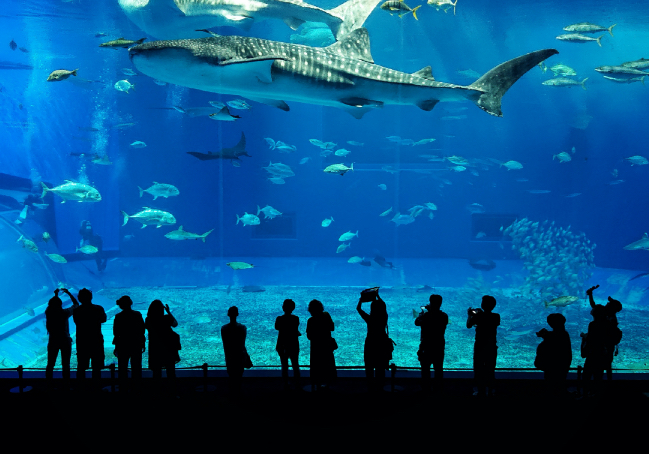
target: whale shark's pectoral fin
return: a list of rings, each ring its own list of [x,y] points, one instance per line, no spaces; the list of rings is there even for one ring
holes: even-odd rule
[[[378,108],[382,108],[384,103],[380,101],[371,100],[362,98],[354,97],[349,98],[345,98],[339,101],[343,104],[342,108],[353,116],[357,119],[361,119],[364,114],[374,109]]]
[[[419,108],[425,111],[429,111],[433,110],[433,109],[439,101],[440,100],[434,99],[430,99],[432,100],[426,100],[418,102],[417,105]]]
[[[289,111],[290,109],[289,105],[285,102],[281,100],[270,99],[264,98],[251,97],[247,96],[247,99],[257,102],[272,106],[280,109],[284,111]]]
[[[339,41],[323,49],[326,50],[325,51],[348,58],[355,58],[370,63],[374,63],[374,61],[370,51],[370,44],[367,29],[363,28],[358,28]]]
[[[289,26],[292,30],[297,30],[301,25],[305,23],[305,21],[301,19],[299,19],[295,17],[285,17],[283,20],[285,24]]]

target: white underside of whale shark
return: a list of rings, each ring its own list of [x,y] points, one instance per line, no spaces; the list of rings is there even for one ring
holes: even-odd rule
[[[355,29],[361,27],[380,0],[350,0],[331,10],[325,10],[299,0],[117,0],[120,6],[129,19],[145,32],[159,39],[170,39],[193,38],[204,36],[196,30],[213,28],[220,26],[232,26],[247,30],[257,21],[269,19],[281,20],[294,30],[306,21],[326,23],[338,40]]]
[[[370,51],[367,29],[359,28],[326,49],[239,36],[218,36],[209,38],[151,42],[132,47],[129,54],[136,68],[148,76],[171,83],[204,91],[241,96],[288,110],[287,102],[291,101],[342,108],[358,118],[368,111],[388,105],[415,105],[426,111],[432,110],[438,102],[470,100],[483,110],[493,115],[502,116],[501,99],[505,92],[526,72],[542,61],[558,52],[553,49],[540,50],[514,59],[497,66],[469,86],[464,86],[436,81],[429,66],[412,74],[401,72],[374,64]]]

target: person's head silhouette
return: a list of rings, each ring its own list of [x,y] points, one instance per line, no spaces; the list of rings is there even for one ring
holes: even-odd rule
[[[123,310],[129,310],[133,304],[133,303],[130,297],[126,295],[125,295],[121,297],[116,301],[117,306],[118,306]]]
[[[565,326],[566,320],[562,314],[558,313],[554,313],[547,316],[547,323],[553,330],[558,331],[565,330]]]
[[[429,298],[429,310],[438,310],[441,308],[442,302],[442,295],[432,294]]]
[[[377,298],[371,302],[370,307],[370,315],[383,316],[387,316],[387,311],[385,302]]]
[[[153,301],[152,302],[149,307],[147,313],[147,318],[152,317],[152,318],[159,317],[163,317],[164,315],[164,306],[160,300],[157,299]]]
[[[93,296],[91,291],[86,288],[84,288],[79,291],[78,295],[78,299],[81,304],[91,303],[92,299]]]
[[[48,305],[48,309],[57,309],[62,308],[62,301],[58,296],[54,296],[49,300]]]
[[[239,315],[238,308],[235,306],[233,306],[229,308],[227,312],[227,316],[230,317],[231,321],[235,321],[237,316]]]
[[[318,300],[314,299],[309,302],[308,309],[307,309],[309,313],[313,316],[324,312],[324,308],[322,303]]]
[[[286,314],[290,314],[294,311],[296,306],[295,303],[292,299],[285,299],[283,303],[282,308]]]
[[[488,295],[484,295],[482,298],[481,307],[485,312],[492,312],[496,305],[496,299],[492,296]]]
[[[609,316],[610,315],[614,315],[622,310],[622,305],[620,301],[615,299],[609,296],[608,298],[608,302],[605,307],[606,307]]]

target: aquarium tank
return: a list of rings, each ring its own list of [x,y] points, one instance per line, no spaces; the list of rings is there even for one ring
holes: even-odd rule
[[[498,331],[498,368],[532,368],[540,330],[551,312],[564,314],[573,347],[573,368],[584,363],[579,354],[580,336],[592,319],[586,289],[599,284],[594,301],[604,304],[610,295],[624,305],[617,318],[624,335],[613,367],[638,371],[648,368],[646,319],[649,301],[649,179],[646,94],[649,71],[649,9],[640,1],[500,2],[433,0],[308,0],[211,1],[187,0],[28,0],[2,3],[0,53],[0,237],[1,253],[0,367],[45,367],[48,336],[43,315],[55,288],[88,289],[109,314],[103,329],[107,363],[113,362],[112,327],[118,297],[129,295],[143,315],[154,298],[170,305],[182,343],[180,367],[225,364],[220,333],[229,306],[237,306],[248,331],[247,344],[254,366],[278,367],[274,322],[285,298],[294,299],[300,319],[301,363],[309,365],[309,342],[305,334],[308,301],[318,298],[334,319],[338,366],[362,366],[366,326],[355,310],[361,289],[377,286],[388,307],[390,335],[396,343],[393,361],[397,366],[416,367],[420,330],[413,323],[432,293],[443,295],[442,309],[449,314],[445,366],[450,369],[471,369],[474,330],[466,328],[467,308],[479,306],[482,295],[494,295],[502,321]]]

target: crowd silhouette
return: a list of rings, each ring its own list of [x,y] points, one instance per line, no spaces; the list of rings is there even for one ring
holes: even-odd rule
[[[176,393],[175,366],[180,361],[181,337],[173,330],[179,325],[168,306],[157,299],[150,303],[145,320],[141,313],[132,309],[133,301],[125,294],[115,302],[121,310],[114,318],[113,327],[114,356],[118,358],[118,377],[121,391],[139,391],[141,387],[143,354],[148,351],[148,367],[152,372],[154,389],[163,389],[162,368],[168,379],[168,391]],[[70,390],[70,364],[72,344],[69,328],[69,317],[76,323],[77,381],[81,390],[98,389],[100,376],[105,361],[104,344],[101,326],[107,319],[104,307],[92,303],[92,292],[84,288],[79,291],[76,299],[67,289],[56,289],[45,312],[46,326],[49,336],[46,375],[48,388],[52,388],[54,367],[60,352],[61,357],[63,390]],[[593,321],[589,323],[587,333],[582,333],[581,357],[585,359],[583,374],[587,395],[599,392],[604,373],[612,380],[612,363],[623,334],[618,326],[617,313],[622,310],[622,303],[609,296],[607,305],[596,304],[592,295],[598,285],[587,290]],[[368,392],[380,392],[384,389],[386,373],[396,344],[389,336],[387,304],[379,295],[379,287],[362,291],[356,309],[367,327],[363,353]],[[443,391],[445,347],[445,333],[450,318],[441,309],[443,299],[441,295],[431,294],[427,305],[422,306],[413,324],[421,329],[420,345],[416,354],[421,366],[421,390],[426,393]],[[476,396],[494,396],[495,372],[498,353],[497,330],[501,323],[500,314],[494,312],[497,303],[493,296],[483,295],[480,308],[468,308],[466,327],[475,330],[473,365]],[[544,327],[535,334],[542,339],[537,348],[534,367],[544,372],[547,394],[555,396],[567,396],[567,378],[573,358],[570,337],[565,328],[566,318],[560,312],[547,315],[547,323],[551,330]],[[320,300],[312,299],[308,305],[309,318],[306,325],[306,336],[310,342],[310,372],[311,390],[318,391],[329,389],[336,379],[337,371],[334,351],[339,347],[333,335],[336,326]],[[299,359],[300,319],[292,313],[296,307],[294,300],[286,299],[281,306],[284,314],[277,317],[274,326],[278,333],[276,347],[280,360],[284,389],[302,389]],[[230,391],[234,394],[240,393],[244,370],[253,367],[246,345],[247,327],[236,321],[240,311],[234,305],[226,311],[230,321],[220,328]],[[72,305],[64,309],[60,293],[69,296]],[[92,384],[87,384],[85,378],[89,367],[92,371]],[[293,381],[289,382],[289,360],[293,371]],[[434,370],[434,387],[431,386],[431,365]],[[369,302],[369,314],[362,306]],[[132,380],[128,379],[129,363]]]

